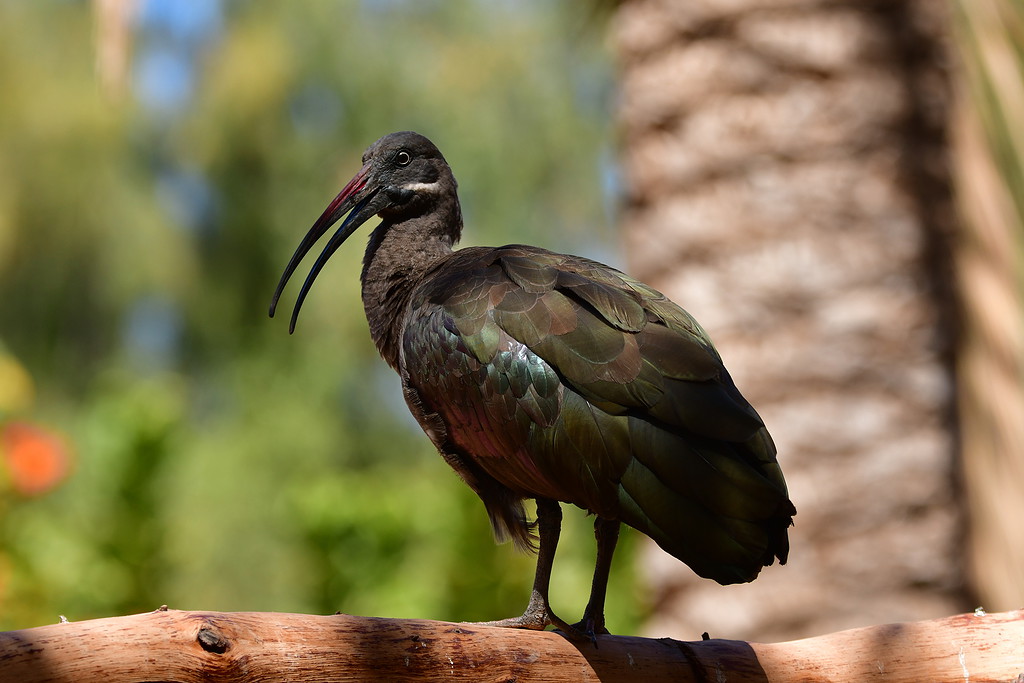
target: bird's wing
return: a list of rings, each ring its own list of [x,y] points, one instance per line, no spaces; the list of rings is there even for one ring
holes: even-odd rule
[[[609,267],[588,260],[529,247],[511,246],[498,249],[463,249],[425,280],[412,304],[403,340],[408,381],[425,405],[442,417],[449,441],[499,481],[522,495],[548,497],[570,502],[638,528],[703,575],[725,582],[751,580],[762,565],[784,556],[790,504],[771,440],[759,417],[734,386],[708,336],[690,315],[656,291]]]

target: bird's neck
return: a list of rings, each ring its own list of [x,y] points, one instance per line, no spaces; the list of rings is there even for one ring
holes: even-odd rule
[[[380,354],[389,365],[398,370],[400,345],[407,308],[413,293],[426,273],[453,254],[453,247],[460,237],[462,226],[462,218],[457,198],[431,213],[393,222],[386,217],[371,235],[364,258],[361,280],[362,284],[362,297],[371,335]]]

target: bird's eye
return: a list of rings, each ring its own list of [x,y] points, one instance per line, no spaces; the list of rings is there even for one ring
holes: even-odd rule
[[[404,150],[400,150],[395,156],[395,161],[398,166],[407,166],[412,160],[411,156],[408,152]]]

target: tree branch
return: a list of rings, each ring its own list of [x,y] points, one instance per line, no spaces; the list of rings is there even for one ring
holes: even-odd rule
[[[716,681],[886,681],[891,682],[1024,681],[1024,610],[998,614],[965,614],[936,620],[873,626],[772,645],[725,640],[681,641],[620,636],[599,636],[596,644],[571,642],[555,632],[532,632],[434,621],[270,613],[229,613],[180,611],[163,608],[151,613],[53,625],[0,633],[0,680],[24,683],[97,680],[107,683],[147,680],[177,681],[356,680],[420,681],[441,679],[459,681]]]

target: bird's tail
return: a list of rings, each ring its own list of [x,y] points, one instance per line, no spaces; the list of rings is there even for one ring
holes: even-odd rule
[[[776,559],[785,564],[789,549],[788,530],[796,511],[789,498],[770,437],[764,428],[744,443],[679,436],[653,425],[640,423],[630,428],[658,430],[648,436],[663,442],[659,447],[637,450],[621,481],[619,492],[622,520],[649,535],[665,550],[687,564],[699,575],[726,584],[752,581],[764,566],[771,565]]]

